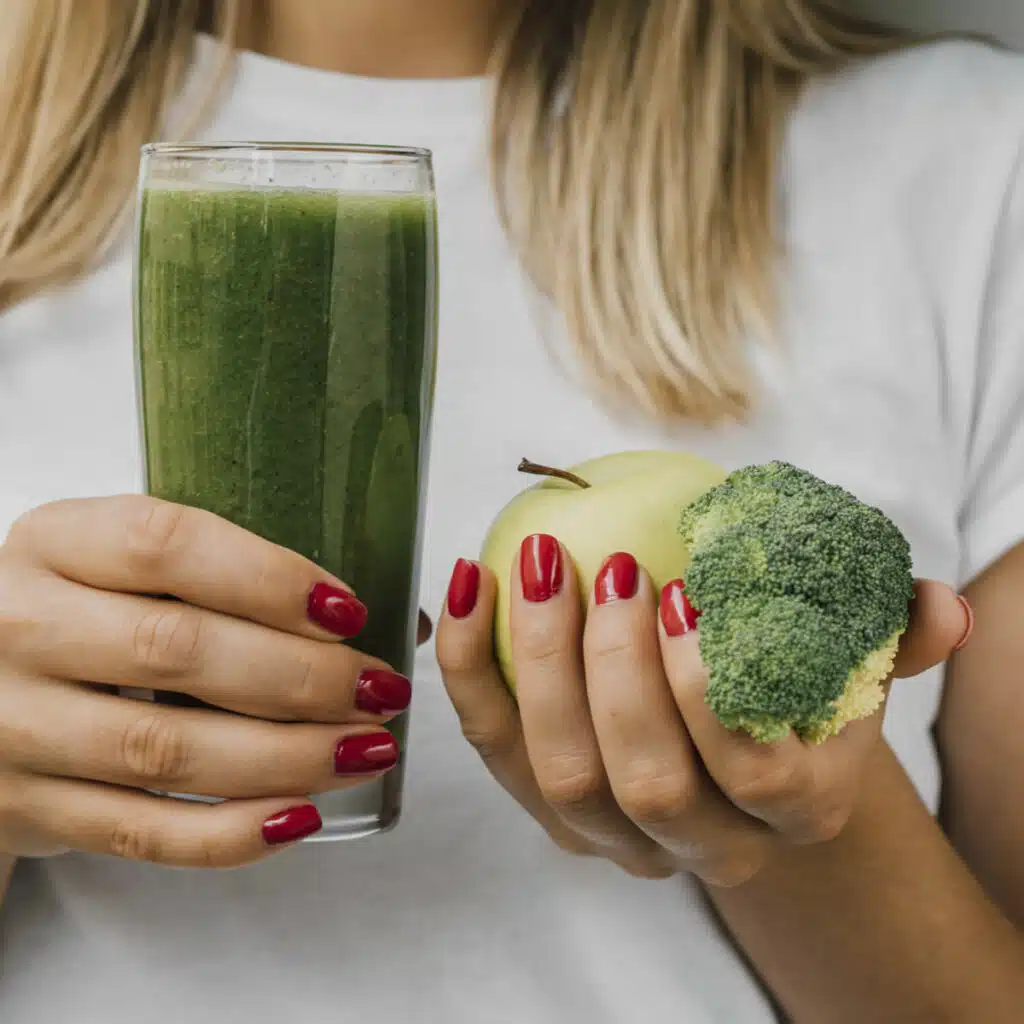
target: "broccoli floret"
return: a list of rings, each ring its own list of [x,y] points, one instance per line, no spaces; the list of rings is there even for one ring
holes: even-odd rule
[[[848,721],[874,713],[883,700],[881,683],[890,674],[900,636],[906,630],[913,585],[910,548],[899,529],[879,510],[865,504],[846,491],[786,462],[741,468],[699,498],[683,512],[680,529],[692,555],[685,579],[688,598],[702,614],[698,631],[701,655],[710,672],[707,702],[727,728],[743,729],[765,743],[784,737],[790,729],[813,743],[838,733]]]

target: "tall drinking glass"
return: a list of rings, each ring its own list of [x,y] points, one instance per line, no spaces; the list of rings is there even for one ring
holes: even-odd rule
[[[436,218],[430,153],[419,149],[353,146],[251,144],[153,145],[142,149],[136,249],[136,363],[146,488],[151,495],[206,509],[311,559],[352,586],[369,610],[369,623],[353,645],[411,676],[418,617],[418,567],[436,348]],[[407,718],[403,714],[390,725],[403,751],[402,762],[378,781],[314,798],[325,823],[313,841],[355,838],[386,830],[400,814]],[[176,695],[159,693],[156,700],[197,703]]]

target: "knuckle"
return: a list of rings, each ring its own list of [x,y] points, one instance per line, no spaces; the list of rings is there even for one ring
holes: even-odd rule
[[[803,843],[812,844],[831,842],[839,836],[849,821],[851,812],[850,808],[844,805],[835,805],[830,807],[811,813],[803,824],[800,830],[800,836]]]
[[[516,658],[537,666],[556,665],[564,659],[568,652],[565,632],[554,629],[534,627],[519,630],[516,636]]]
[[[604,777],[598,766],[586,758],[573,757],[560,762],[553,762],[537,773],[537,782],[546,802],[560,812],[572,815],[590,816],[600,809],[604,802]]]
[[[695,780],[681,773],[665,773],[656,768],[637,772],[616,787],[616,794],[620,808],[634,821],[649,824],[664,824],[682,818],[693,806],[697,797]]]
[[[244,556],[248,563],[249,590],[262,602],[272,607],[305,601],[311,589],[321,576],[320,570],[298,553],[284,548],[258,537],[250,536],[244,548]]]
[[[581,857],[593,857],[595,853],[593,847],[580,835],[564,830],[547,829],[548,834],[553,843],[563,852],[572,856]]]
[[[173,605],[167,608],[145,613],[138,621],[133,631],[132,642],[133,653],[137,663],[147,673],[162,677],[175,677],[190,674],[197,666],[201,658],[203,626],[203,616],[197,609],[182,605]]]
[[[0,578],[0,657],[24,650],[33,646],[32,637],[36,635],[38,627],[33,615],[26,605],[24,596],[19,600],[13,587],[7,587]]]
[[[287,674],[292,680],[285,690],[287,706],[286,711],[297,720],[317,720],[325,717],[329,719],[340,709],[340,693],[337,686],[328,687],[324,685],[324,677],[316,660],[310,657],[299,656]]]
[[[4,545],[13,548],[30,548],[32,544],[32,536],[41,511],[48,506],[41,506],[25,511],[12,522],[6,534]]]
[[[672,877],[678,873],[677,869],[657,859],[653,859],[640,862],[635,861],[621,862],[619,865],[624,872],[634,878],[642,880],[664,880]]]
[[[713,864],[703,867],[701,871],[702,880],[708,884],[717,888],[730,889],[743,885],[752,880],[759,872],[763,863],[762,859],[748,854],[722,858]]]
[[[254,553],[256,557],[251,576],[251,588],[254,593],[262,596],[276,604],[280,602],[282,595],[289,595],[300,588],[308,592],[309,586],[299,579],[299,574],[293,571],[291,558],[280,559],[278,550],[268,545],[260,545]]]
[[[179,546],[187,510],[184,506],[153,498],[140,497],[129,502],[125,515],[125,546],[128,559],[137,570],[146,573],[163,567]]]
[[[724,788],[731,801],[739,807],[774,807],[798,803],[808,796],[811,784],[811,777],[804,766],[792,758],[755,759],[753,765],[748,764],[734,773],[733,777],[727,779]]]
[[[482,667],[487,666],[493,655],[493,641],[489,632],[484,639],[476,640],[454,635],[446,620],[442,620],[442,625],[438,632],[436,643],[437,658],[447,684],[454,680],[466,678],[481,672]]]
[[[167,784],[179,782],[189,777],[192,757],[185,738],[175,722],[166,714],[155,712],[134,719],[124,731],[119,740],[118,757],[120,764],[134,778],[149,784]]]
[[[634,638],[631,634],[617,630],[605,629],[587,631],[585,638],[585,649],[588,660],[604,664],[610,663],[615,664],[626,659],[632,659],[636,654]]]
[[[200,869],[218,869],[238,867],[247,860],[233,844],[222,842],[214,835],[198,834],[185,841],[170,842],[160,829],[151,824],[124,819],[115,823],[107,839],[109,849],[112,854],[123,859]]]
[[[464,717],[460,722],[461,730],[464,737],[484,761],[493,761],[505,758],[515,749],[519,739],[518,731],[508,716],[496,714],[488,716],[477,715]]]
[[[164,860],[163,849],[164,845],[158,832],[140,822],[123,819],[114,824],[107,839],[109,850],[115,856],[128,860],[144,861],[160,863]]]
[[[18,779],[5,773],[0,775],[0,835],[10,830],[16,829],[23,823],[25,816],[24,800],[20,797],[25,787],[18,785]]]

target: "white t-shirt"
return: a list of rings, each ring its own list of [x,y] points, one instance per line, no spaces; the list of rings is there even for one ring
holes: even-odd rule
[[[552,362],[553,321],[542,316],[499,229],[485,167],[487,92],[484,82],[376,82],[243,55],[236,84],[205,133],[206,138],[339,140],[424,145],[435,152],[441,228],[441,345],[422,599],[427,609],[439,608],[454,559],[475,553],[497,508],[525,483],[514,469],[521,455],[563,465],[617,449],[687,447],[729,466],[783,457],[842,484],[893,514],[912,542],[916,573],[962,584],[1024,536],[1024,204],[1019,163],[1024,132],[1024,61],[969,43],[937,45],[872,63],[813,89],[790,125],[782,178],[788,263],[784,281],[784,339],[791,358],[758,356],[764,387],[762,408],[748,425],[712,433],[688,427],[665,431],[612,418]],[[227,1021],[394,1021],[433,1024],[619,1024],[643,1020],[761,1024],[774,1018],[758,987],[688,879],[633,881],[605,863],[566,856],[498,789],[462,738],[428,646],[417,661],[405,817],[396,832],[364,841],[299,847],[258,866],[224,873],[183,872],[92,856],[71,855],[20,864],[0,920],[0,1018],[7,1024],[223,1024]],[[60,497],[137,490],[129,251],[125,246],[87,280],[26,303],[0,318],[0,529],[29,506]],[[930,807],[936,806],[939,775],[930,733],[942,682],[934,673],[894,687],[886,732]]]

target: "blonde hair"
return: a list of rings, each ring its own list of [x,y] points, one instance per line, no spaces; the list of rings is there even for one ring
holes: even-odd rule
[[[72,280],[90,268],[120,227],[136,180],[140,146],[159,132],[166,113],[182,87],[190,62],[195,33],[203,12],[200,0],[14,0],[0,5],[0,121],[3,125],[3,143],[0,147],[0,311],[44,288]],[[221,0],[217,23],[222,35],[230,44],[237,20],[237,0]]]
[[[704,422],[744,418],[756,393],[746,348],[751,337],[770,337],[776,317],[776,276],[780,254],[776,226],[776,170],[783,126],[802,87],[813,78],[899,44],[896,33],[840,13],[818,0],[521,0],[494,54],[493,174],[508,233],[529,272],[563,313],[580,362],[603,395],[660,418],[687,417]],[[168,106],[182,88],[197,27],[206,13],[229,51],[241,18],[238,0],[139,0],[26,0],[4,3],[0,18],[4,71],[0,97],[5,143],[0,158],[0,309],[86,271],[111,237],[133,191],[139,146],[160,132]]]

